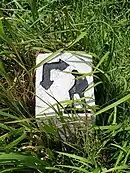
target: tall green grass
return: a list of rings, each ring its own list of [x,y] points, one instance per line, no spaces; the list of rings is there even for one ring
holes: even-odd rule
[[[88,172],[99,173],[114,172],[119,173],[126,172],[130,172],[130,117],[129,119],[130,111],[130,70],[129,45],[130,41],[129,20],[129,2],[126,0],[122,1],[114,0],[113,1],[107,0],[96,1],[90,0],[72,0],[68,1],[64,0],[46,0],[42,1],[26,0],[2,0],[0,3],[0,172],[58,172]],[[62,127],[58,129],[53,119],[45,118],[38,120],[35,117],[35,68],[36,70],[35,60],[38,53],[55,52],[58,51],[83,51],[92,55],[93,59],[94,82],[99,85],[95,85],[95,92],[96,104],[98,108],[95,113],[96,121],[95,125],[90,125],[89,121],[83,120],[78,117],[70,118],[63,118],[61,112],[57,111],[57,117]],[[37,121],[41,121],[40,126],[38,125]],[[68,134],[72,135],[69,138]]]

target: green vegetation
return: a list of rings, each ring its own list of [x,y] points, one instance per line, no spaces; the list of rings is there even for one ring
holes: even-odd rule
[[[129,45],[130,39],[129,2],[125,0],[62,0],[0,0],[0,173],[8,172],[18,173],[22,172],[31,173],[58,172],[83,173],[105,173],[109,172],[118,173],[126,173],[130,172],[130,81],[130,59],[129,55],[130,49]],[[82,51],[93,55],[94,65],[95,96],[97,105],[94,116],[96,117],[96,124],[91,126],[88,120],[81,121],[80,117],[67,118],[63,118],[62,114],[57,111],[56,114],[61,124],[61,128],[58,129],[52,119],[46,118],[42,121],[40,126],[38,126],[34,111],[35,103],[35,58],[39,52],[56,52],[57,50],[61,51]],[[69,138],[68,134],[72,135]]]

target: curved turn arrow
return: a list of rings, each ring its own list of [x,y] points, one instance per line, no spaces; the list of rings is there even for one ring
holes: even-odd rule
[[[59,58],[59,62],[46,63],[43,65],[42,80],[40,83],[41,86],[47,90],[48,90],[53,83],[55,81],[51,81],[50,78],[50,74],[51,70],[55,69],[58,70],[56,69],[61,70],[62,70],[62,71],[66,69],[69,65],[70,64],[68,64],[62,60],[60,59]]]

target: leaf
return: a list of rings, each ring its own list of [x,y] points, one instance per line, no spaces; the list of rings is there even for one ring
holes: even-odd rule
[[[2,111],[0,109],[0,116],[7,117],[13,119],[19,119],[17,117],[10,114]]]
[[[127,144],[127,141],[126,141],[123,146],[123,147],[120,146],[115,144],[111,144],[111,145],[116,147],[120,149],[121,149],[121,150],[115,164],[115,167],[119,164],[123,157],[125,151],[125,155],[127,152],[127,150],[123,148],[125,148]]]
[[[123,124],[119,124],[117,125],[102,126],[95,126],[94,129],[99,130],[99,129],[102,130],[107,130],[112,131],[119,130],[117,129],[123,130],[121,129],[122,125]]]
[[[114,168],[110,168],[110,169],[102,172],[100,173],[105,173],[112,172],[117,170],[121,170],[130,169],[127,165],[123,166],[118,166]]]
[[[33,168],[37,170],[37,169],[41,169],[41,170],[45,169],[45,164],[47,167],[46,161],[42,161],[38,158],[33,156],[29,156],[20,154],[12,153],[7,154],[3,152],[1,153],[0,154],[0,163],[4,161],[7,161],[9,163],[13,161],[15,164],[15,161],[18,161],[23,165],[29,168]]]
[[[2,21],[0,18],[0,35],[4,35],[4,31]]]
[[[91,164],[91,162],[86,159],[86,158],[78,156],[74,154],[65,153],[61,152],[58,152],[59,154],[64,155],[70,158],[71,158],[82,161],[83,162]],[[88,166],[89,166],[89,165],[88,164]]]
[[[0,123],[0,128],[10,131],[12,129],[6,125],[2,123]]]
[[[122,103],[130,99],[130,94],[128,94],[128,95],[113,103],[106,107],[102,109],[93,115],[96,116],[107,111],[112,108],[113,108]]]
[[[45,169],[50,170],[61,172],[65,172],[65,171],[58,168],[52,167],[45,167]]]
[[[114,111],[113,115],[114,113],[113,117],[114,115],[113,122],[112,124],[114,124],[112,125],[116,124],[117,111],[117,107],[115,105],[114,110]]]
[[[78,42],[83,38],[85,37],[87,33],[85,32],[81,32],[81,33],[74,41],[69,43],[67,47],[68,49]]]
[[[95,168],[97,169],[94,169],[92,173],[100,173],[100,168]]]
[[[12,85],[11,79],[10,78],[8,74],[5,70],[4,64],[3,64],[1,60],[0,61],[0,75],[4,77],[10,86],[11,85]]]
[[[18,145],[18,143],[19,143],[23,140],[25,139],[26,135],[24,133],[23,135],[19,137],[8,145],[7,144],[6,149],[11,149],[13,147]]]
[[[107,52],[101,59],[95,68],[93,73],[97,72],[96,71],[104,61],[108,56],[110,53],[111,52]]]
[[[60,54],[63,50],[64,49],[60,49],[55,52],[51,54],[46,58],[35,66],[31,69],[28,71],[31,71],[35,69],[48,62],[54,58],[55,56],[59,54],[60,56]]]
[[[21,6],[17,0],[13,0],[16,5],[16,7],[20,8],[18,9],[24,10],[22,6]]]
[[[15,170],[21,170],[21,168],[11,168],[7,169],[5,168],[2,170],[0,170],[0,173],[5,173],[9,172],[10,173]]]
[[[91,173],[89,172],[83,168],[73,166],[65,165],[56,165],[59,166],[66,168],[69,168],[73,170],[77,170],[81,172],[80,173],[84,172],[85,173]]]
[[[30,5],[32,14],[34,20],[35,22],[38,17],[38,12],[37,5],[38,1],[36,0],[28,0],[29,4]]]
[[[5,74],[6,72],[3,65],[2,61],[0,59],[0,72],[1,74]]]
[[[130,148],[129,148],[127,153],[124,159],[124,161],[123,165],[125,165],[129,159],[130,152]]]
[[[120,149],[126,153],[127,153],[127,150],[124,148],[116,144],[111,144],[111,145],[116,147]],[[127,142],[125,142],[124,147],[126,146]]]
[[[7,133],[5,134],[0,136],[0,141],[4,141],[8,136],[9,138],[9,133]]]

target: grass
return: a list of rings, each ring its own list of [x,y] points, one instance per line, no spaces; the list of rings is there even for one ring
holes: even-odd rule
[[[21,172],[25,171],[30,173],[35,172],[86,172],[99,173],[114,172],[119,173],[130,172],[130,105],[130,60],[129,56],[130,50],[129,45],[130,41],[129,20],[129,2],[126,0],[122,1],[114,0],[101,1],[73,0],[68,1],[64,0],[47,0],[43,1],[25,0],[1,0],[0,5],[0,100],[0,172]],[[61,124],[62,128],[58,130],[53,119],[46,118],[39,127],[34,112],[35,102],[35,59],[38,53],[55,52],[58,50],[67,51],[83,51],[93,55],[94,69],[96,72],[94,75],[95,88],[95,92],[96,104],[98,108],[95,113],[96,119],[96,124],[92,125],[87,121],[82,122],[78,117],[72,118],[64,118],[60,112],[57,112],[57,116]],[[62,140],[64,135],[67,140]],[[71,133],[71,138],[67,136]]]

